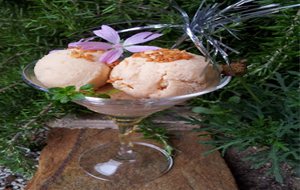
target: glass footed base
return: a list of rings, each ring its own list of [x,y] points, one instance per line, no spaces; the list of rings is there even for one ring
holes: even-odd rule
[[[118,158],[117,153],[119,151],[120,143],[111,143],[105,144],[87,151],[82,154],[79,160],[79,163],[82,169],[88,174],[98,179],[109,181],[119,182],[131,184],[136,183],[143,183],[148,182],[157,178],[168,172],[171,168],[173,164],[173,160],[171,156],[168,155],[166,151],[154,145],[146,143],[140,142],[134,142],[132,149],[135,155],[135,159],[123,160]]]

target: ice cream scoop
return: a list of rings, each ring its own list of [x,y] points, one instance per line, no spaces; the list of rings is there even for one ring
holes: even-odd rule
[[[141,53],[137,53],[125,59],[112,69],[110,76],[109,82],[111,82],[114,88],[118,89],[132,96],[139,98],[159,98],[175,96],[197,92],[218,84],[220,77],[218,70],[213,67],[210,63],[206,61],[204,57],[183,51],[178,50],[161,49],[153,51],[148,51]]]
[[[36,76],[39,81],[47,87],[64,87],[74,85],[78,89],[82,86],[86,84],[92,84],[96,88],[106,84],[111,69],[105,64],[98,61],[100,56],[104,53],[101,51],[84,51],[80,49],[66,49],[62,50],[56,50],[46,55],[37,62],[34,71]]]

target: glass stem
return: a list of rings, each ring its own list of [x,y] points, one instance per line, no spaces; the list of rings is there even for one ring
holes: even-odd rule
[[[133,144],[130,139],[130,133],[132,133],[135,125],[138,124],[141,119],[133,118],[125,118],[115,117],[114,120],[118,127],[119,131],[119,138],[120,146],[117,154],[116,159],[124,161],[135,161],[136,159],[136,153],[131,149],[133,148]]]

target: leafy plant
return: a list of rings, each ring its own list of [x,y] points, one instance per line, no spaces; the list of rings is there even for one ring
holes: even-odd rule
[[[248,26],[241,28],[240,35],[241,39],[248,39],[238,41],[232,40],[233,47],[237,47],[242,52],[238,58],[246,58],[248,63],[248,72],[243,78],[234,78],[228,86],[221,91],[199,98],[192,100],[191,103],[195,108],[192,110],[204,116],[203,121],[196,118],[189,118],[188,122],[204,126],[198,130],[211,132],[213,138],[209,141],[203,142],[216,146],[212,151],[219,150],[224,154],[228,148],[233,147],[243,150],[253,147],[256,147],[258,151],[247,158],[252,162],[254,168],[258,168],[266,165],[266,163],[272,163],[267,174],[273,175],[278,182],[283,182],[281,167],[282,163],[287,163],[294,168],[299,168],[299,125],[300,108],[299,83],[299,51],[297,34],[299,33],[299,14],[295,10],[291,10],[264,20],[258,19],[248,23]],[[249,31],[255,37],[249,39]],[[248,47],[252,47],[252,49],[244,49]]]
[[[157,141],[163,144],[164,146],[165,151],[170,155],[172,155],[174,148],[170,145],[168,140],[169,138],[168,132],[166,129],[166,128],[154,126],[154,124],[148,119],[144,119],[139,125],[138,132],[142,133],[145,139],[152,139]]]
[[[251,147],[257,147],[259,150],[246,158],[252,162],[255,169],[263,166],[268,163],[272,163],[269,172],[275,176],[276,180],[282,183],[283,179],[280,171],[280,167],[283,163],[287,163],[295,168],[300,163],[300,140],[299,136],[300,128],[299,114],[300,116],[299,79],[291,81],[292,76],[299,76],[300,72],[294,72],[289,72],[284,75],[278,73],[267,83],[258,86],[255,84],[247,84],[247,91],[238,91],[239,95],[233,95],[216,103],[204,103],[203,106],[195,106],[192,111],[203,115],[203,119],[189,118],[188,122],[201,125],[198,131],[207,131],[212,135],[214,139],[207,141],[201,141],[201,143],[212,145],[216,147],[210,151],[221,150],[223,155],[228,148],[234,147],[240,150],[245,150]],[[249,89],[260,101],[246,96]]]

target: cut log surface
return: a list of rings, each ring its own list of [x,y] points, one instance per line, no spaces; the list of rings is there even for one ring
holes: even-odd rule
[[[93,113],[87,113],[89,114],[73,115],[69,115],[61,119],[54,120],[47,125],[53,128],[61,128],[80,129],[84,128],[105,129],[109,128],[112,129],[118,129],[111,119],[104,115]],[[186,116],[198,117],[197,115],[190,112],[188,107],[184,106],[174,106],[171,110],[157,115],[153,117],[152,121],[157,124],[170,130],[184,131],[193,129],[199,127],[196,125],[187,124],[179,117],[188,117]]]
[[[171,130],[172,137],[171,140],[172,145],[176,150],[174,157],[174,166],[168,173],[159,178],[145,184],[127,184],[122,181],[116,182],[108,182],[93,178],[86,174],[80,167],[78,163],[79,157],[84,151],[98,146],[105,143],[118,141],[117,129],[99,129],[85,128],[83,123],[81,129],[57,128],[52,128],[49,133],[48,137],[47,146],[43,149],[40,157],[38,170],[34,176],[27,185],[26,190],[236,190],[237,188],[235,181],[230,171],[225,162],[217,151],[204,157],[203,153],[211,148],[205,145],[199,144],[199,133],[188,131]],[[132,135],[133,141],[142,141],[160,145],[155,142],[143,139],[140,134],[134,133]]]

